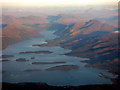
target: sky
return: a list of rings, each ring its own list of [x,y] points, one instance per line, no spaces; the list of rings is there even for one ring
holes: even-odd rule
[[[38,6],[42,7],[49,6],[72,6],[87,5],[98,5],[105,4],[103,5],[109,4],[113,4],[118,2],[120,0],[0,0],[0,2],[2,5],[3,6],[27,6],[25,7],[30,6]]]

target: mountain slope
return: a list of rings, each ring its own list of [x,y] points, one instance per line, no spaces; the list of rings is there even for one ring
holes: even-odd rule
[[[8,46],[15,43],[23,40],[30,39],[32,37],[36,37],[41,36],[38,32],[43,30],[44,26],[45,28],[47,24],[44,23],[47,23],[45,19],[37,16],[33,16],[21,17],[17,18],[13,16],[5,15],[3,15],[2,18],[2,22],[3,22],[0,26],[1,29],[2,27],[2,36],[0,38],[2,38],[2,49],[4,49]]]
[[[64,34],[73,36],[76,35],[83,34],[87,34],[91,33],[95,31],[104,31],[108,32],[116,30],[116,28],[108,24],[100,22],[101,21],[93,20],[89,20],[91,21],[80,23],[72,24],[67,26],[64,30],[60,31],[60,34],[58,31],[59,36],[61,34],[62,35],[66,35]]]
[[[66,55],[75,56],[81,57],[90,58],[90,60],[85,62],[87,62],[90,64],[87,66],[92,66],[106,69],[115,73],[118,73],[118,69],[115,69],[120,62],[119,63],[118,56],[118,33],[116,33],[117,28],[114,27],[110,25],[103,23],[102,23],[99,21],[94,20],[90,20],[90,21],[82,23],[72,24],[68,26],[63,29],[56,32],[55,34],[60,35],[58,36],[62,36],[61,37],[54,40],[48,41],[48,45],[50,46],[54,45],[58,45],[68,49],[72,49],[72,52],[66,54]]]

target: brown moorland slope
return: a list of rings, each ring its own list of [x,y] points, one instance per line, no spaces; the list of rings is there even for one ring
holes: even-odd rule
[[[118,73],[118,67],[120,64],[118,57],[118,35],[117,28],[115,28],[115,27],[105,23],[101,23],[100,21],[92,20],[89,21],[84,23],[80,23],[74,24],[69,25],[63,29],[56,32],[54,33],[57,35],[61,36],[61,37],[50,41],[49,40],[47,45],[51,46],[53,45],[57,45],[61,46],[65,48],[72,49],[72,52],[66,54],[66,55],[82,57],[89,58],[91,59],[89,61],[85,61],[89,63],[90,64],[85,66],[89,67],[87,66],[92,66],[106,69],[112,72],[117,73]]]
[[[8,46],[15,43],[23,40],[30,39],[31,37],[35,37],[42,36],[37,32],[40,31],[42,31],[44,27],[46,27],[47,20],[44,19],[46,18],[42,18],[37,16],[34,16],[20,17],[18,18],[13,16],[7,15],[3,15],[2,18],[2,23],[3,21],[2,25],[1,29],[2,27],[2,36],[0,36],[1,39],[2,37],[2,49],[4,49]],[[39,30],[38,29],[39,27]]]

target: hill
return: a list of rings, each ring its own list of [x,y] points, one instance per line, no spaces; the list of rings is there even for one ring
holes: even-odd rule
[[[91,21],[80,23],[72,24],[67,26],[63,29],[62,30],[58,30],[55,34],[60,36],[61,37],[47,42],[49,46],[56,45],[61,46],[68,49],[72,49],[72,52],[66,54],[66,55],[75,56],[89,58],[91,59],[89,61],[85,61],[89,64],[85,66],[87,67],[90,66],[96,67],[103,68],[115,73],[118,73],[118,67],[116,66],[120,65],[120,63],[118,59],[118,35],[117,28],[108,24],[100,22],[101,21],[93,20],[89,20]]]

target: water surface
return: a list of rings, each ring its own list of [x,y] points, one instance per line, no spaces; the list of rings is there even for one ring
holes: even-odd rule
[[[48,40],[51,40],[56,38],[59,37],[53,34],[56,31],[44,31],[40,33],[45,37],[40,37],[29,39],[31,40],[26,40],[10,46],[6,48],[3,52],[3,54],[12,55],[14,55],[14,57],[9,58],[5,58],[11,61],[5,62],[3,62],[3,70],[7,71],[3,73],[3,82],[17,83],[18,82],[44,82],[50,85],[62,86],[69,85],[76,86],[80,85],[95,84],[112,84],[112,82],[108,79],[103,78],[99,77],[99,76],[101,72],[104,73],[104,74],[112,77],[112,74],[111,74],[104,70],[93,68],[89,68],[85,67],[85,64],[87,64],[79,61],[87,60],[87,58],[82,58],[70,56],[60,55],[66,53],[71,52],[71,50],[62,48],[57,46],[49,47],[32,46],[32,45],[45,43],[47,39]],[[69,71],[62,71],[58,70],[54,71],[47,71],[45,70],[51,67],[58,66],[60,65],[78,65],[79,67],[79,69],[73,69]],[[50,51],[54,53],[46,54],[37,54],[33,53],[29,54],[18,54],[21,52],[25,52],[28,51]],[[67,63],[51,64],[37,65],[33,65],[32,62],[59,62],[63,61]],[[20,62],[14,61],[19,58],[25,58],[29,61],[25,62]],[[29,72],[23,71],[26,69],[40,69],[40,71],[34,71]],[[31,59],[31,57],[35,57],[35,59]]]

